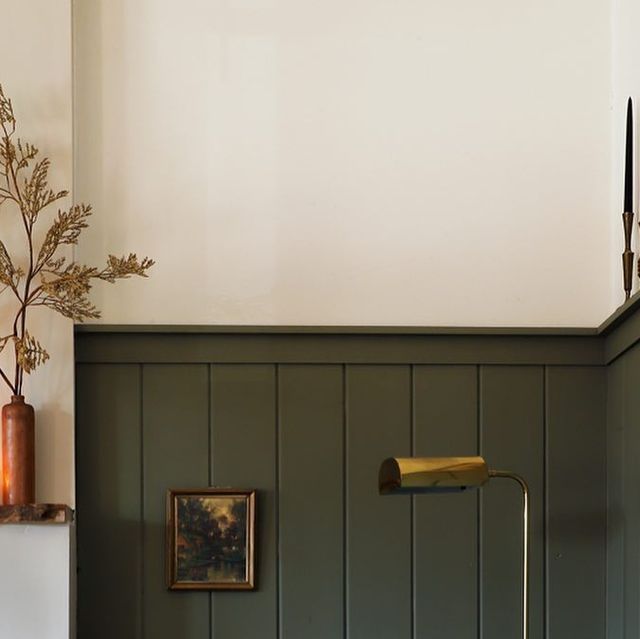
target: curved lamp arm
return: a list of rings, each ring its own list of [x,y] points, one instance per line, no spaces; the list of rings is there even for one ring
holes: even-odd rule
[[[489,478],[505,478],[510,479],[518,483],[522,490],[523,496],[523,553],[522,557],[523,575],[523,617],[522,639],[528,639],[529,613],[529,589],[528,585],[529,581],[529,532],[530,510],[529,489],[526,481],[519,475],[507,471],[489,470]]]

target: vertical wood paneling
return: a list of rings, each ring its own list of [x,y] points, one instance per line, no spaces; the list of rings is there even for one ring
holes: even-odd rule
[[[415,497],[415,610],[417,639],[475,639],[477,635],[478,612],[477,571],[477,491],[455,494],[424,495]],[[477,403],[477,368],[473,366],[417,366],[414,372],[414,431],[416,456],[460,456],[477,454]]]
[[[544,459],[544,418],[543,369],[539,367],[481,366],[481,451],[491,468],[516,472],[525,478],[530,487],[532,504],[530,597],[530,639],[540,639],[543,635],[544,603],[543,591],[544,559],[543,477]],[[521,491],[516,483],[506,479],[494,479],[482,489],[481,536],[482,638],[520,636],[522,608],[521,600],[522,504]]]
[[[348,639],[408,639],[412,633],[412,589],[410,496],[379,496],[377,484],[378,469],[383,459],[390,456],[406,456],[410,453],[411,433],[411,376],[409,366],[350,366],[347,370],[347,511],[348,525],[347,548],[348,576],[347,581]]]
[[[342,636],[344,624],[343,561],[343,372],[340,366],[308,366],[286,365],[279,368],[279,473],[280,577],[281,582],[280,601],[281,637],[287,638],[324,639]]]
[[[149,365],[143,367],[143,447],[144,511],[144,639],[178,637],[185,639],[202,639],[208,637],[210,629],[210,600],[208,593],[198,592],[183,593],[167,591],[165,579],[165,501],[167,488],[195,488],[207,486],[209,471],[209,390],[208,366],[204,365]]]
[[[140,440],[141,436],[139,365],[93,365],[77,365],[76,374],[76,446],[78,547],[78,636],[82,639],[111,639],[115,637],[141,638],[141,607],[142,575]]]
[[[520,635],[521,498],[517,485],[496,478],[480,491],[456,495],[380,496],[376,486],[380,462],[387,456],[476,454],[478,446],[491,467],[520,472],[531,485],[533,501],[531,639],[541,639],[547,622],[549,639],[572,636],[599,639],[603,631],[603,480],[605,447],[609,456],[609,530],[608,627],[610,639],[637,636],[640,626],[637,601],[640,597],[640,440],[640,393],[633,393],[633,380],[640,379],[640,349],[635,348],[610,367],[608,397],[608,444],[604,445],[604,382],[602,369],[573,367],[548,368],[546,380],[542,366],[411,365],[407,364],[274,364],[84,364],[77,367],[77,464],[79,588],[79,637],[97,639],[119,636],[135,639],[232,639],[257,636],[267,639],[476,639],[506,639]],[[179,593],[165,590],[165,490],[170,487],[203,487],[210,483],[258,489],[258,587],[255,592]],[[550,530],[547,556],[548,618],[545,622],[545,522]],[[544,516],[544,494],[548,495],[548,523]]]
[[[640,391],[640,346],[635,346],[625,355],[624,436],[624,454],[621,461],[624,471],[623,509],[625,514],[624,565],[624,602],[625,638],[640,637],[640,465]]]
[[[608,639],[624,639],[624,551],[625,529],[624,492],[624,451],[625,395],[628,391],[626,384],[626,358],[620,358],[607,368],[607,502],[607,634]]]
[[[605,558],[606,536],[606,460],[603,452],[606,448],[606,398],[604,369],[595,367],[549,367],[547,371],[547,437],[548,457],[547,472],[548,512],[547,519],[548,541],[548,623],[550,639],[574,636],[584,639],[603,639],[605,631]]]
[[[276,396],[275,365],[219,365],[211,367],[212,415],[211,431],[212,479],[214,485],[257,489],[257,590],[249,595],[245,592],[218,592],[213,595],[213,636],[228,639],[244,639],[257,636],[263,639],[277,639],[276,529],[275,506],[276,474]]]

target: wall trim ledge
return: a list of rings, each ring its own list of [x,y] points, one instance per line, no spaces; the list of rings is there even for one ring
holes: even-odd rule
[[[584,329],[576,332],[565,329],[432,329],[372,327],[361,328],[267,327],[130,327],[76,328],[76,363],[239,363],[254,364],[264,363],[373,364],[483,364],[534,365],[602,365],[604,359],[603,344],[595,329]]]
[[[599,328],[565,327],[447,327],[443,326],[433,327],[411,326],[324,326],[302,325],[199,325],[183,324],[165,325],[155,324],[139,325],[75,324],[74,329],[77,334],[109,333],[124,334],[138,333],[144,334],[275,334],[368,335],[388,335],[392,334],[415,335],[464,335],[483,336],[488,335],[515,336],[598,336]]]
[[[622,305],[598,327],[598,333],[604,340],[604,361],[606,365],[610,364],[640,341],[640,291]]]
[[[242,363],[315,361],[319,363],[450,363],[584,365],[608,365],[640,341],[640,290],[616,310],[597,328],[571,327],[462,327],[370,326],[186,325],[136,325],[78,324],[74,327],[76,339],[76,361],[84,363],[136,362],[217,361],[224,363]]]

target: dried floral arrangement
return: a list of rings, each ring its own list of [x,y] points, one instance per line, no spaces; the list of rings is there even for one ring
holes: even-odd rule
[[[16,137],[16,121],[11,100],[6,97],[0,84],[0,208],[17,208],[18,222],[23,226],[26,243],[25,254],[13,257],[0,239],[0,293],[7,291],[14,295],[17,311],[5,335],[0,334],[0,352],[8,345],[13,345],[15,364],[13,379],[0,367],[0,375],[14,395],[22,395],[24,373],[30,373],[50,357],[41,344],[28,330],[28,310],[35,307],[45,307],[77,322],[100,317],[100,313],[90,301],[88,295],[94,280],[110,282],[136,275],[144,277],[154,261],[146,257],[140,260],[134,253],[124,257],[108,256],[106,266],[99,268],[82,264],[59,255],[59,250],[66,245],[75,245],[92,212],[91,205],[76,204],[65,210],[59,209],[53,219],[41,242],[37,243],[35,230],[44,210],[68,195],[66,190],[56,192],[49,187],[48,176],[50,161],[46,158],[38,159],[38,150],[35,146]]]

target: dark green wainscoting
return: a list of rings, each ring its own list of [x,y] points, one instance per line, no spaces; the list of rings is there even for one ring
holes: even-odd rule
[[[602,328],[606,331],[607,395],[608,538],[607,585],[607,639],[630,639],[640,636],[640,300],[638,296]]]
[[[392,455],[484,455],[491,466],[517,471],[530,481],[533,503],[531,599],[531,639],[603,639],[605,635],[606,529],[606,339],[595,331],[496,330],[168,328],[102,327],[77,331],[77,438],[78,626],[80,639],[512,639],[520,636],[520,495],[516,486],[495,481],[482,490],[456,495],[379,497],[376,474],[381,460]],[[253,592],[188,593],[167,591],[164,582],[164,501],[166,488],[211,486],[258,489],[258,589]],[[618,507],[640,499],[640,467],[640,437],[627,441],[616,426],[609,431],[615,453],[629,460],[629,489],[611,488]],[[617,382],[609,390],[619,401],[608,404],[613,421],[640,409],[640,400],[625,391],[631,366],[640,377],[640,351],[632,351],[610,369]],[[640,517],[627,525],[635,540],[623,556],[619,538],[611,541],[618,562],[640,562]],[[638,571],[626,585],[630,598],[627,614],[637,622]],[[609,605],[624,606],[613,591]]]

